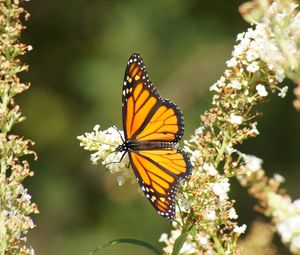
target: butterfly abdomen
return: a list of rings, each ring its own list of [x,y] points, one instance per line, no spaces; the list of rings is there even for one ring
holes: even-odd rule
[[[176,143],[170,142],[144,141],[133,141],[130,140],[126,141],[121,145],[117,148],[117,151],[135,151],[148,150],[167,149],[172,149],[176,148]]]

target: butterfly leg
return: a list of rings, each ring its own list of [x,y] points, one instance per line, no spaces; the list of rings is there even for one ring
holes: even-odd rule
[[[124,151],[119,161],[114,161],[117,155],[118,151],[115,151],[116,154],[115,155],[112,161],[108,163],[104,164],[104,166],[107,166],[114,163],[120,163],[123,159],[126,153],[126,151]]]

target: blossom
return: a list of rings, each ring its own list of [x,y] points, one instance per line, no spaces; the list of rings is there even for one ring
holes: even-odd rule
[[[246,71],[253,73],[259,70],[259,67],[258,62],[254,61],[248,65],[246,69],[248,70]]]
[[[281,175],[277,173],[274,173],[273,178],[280,183],[283,183],[285,180],[285,178]]]
[[[228,86],[234,89],[240,90],[242,88],[241,83],[237,80],[236,79],[232,80],[228,85],[230,85]]]
[[[220,201],[224,200],[228,198],[228,194],[227,194],[230,189],[230,186],[228,178],[224,178],[224,179],[219,181],[219,182],[214,183],[210,184],[212,185],[213,192],[218,196],[219,196]]]
[[[276,227],[278,232],[281,237],[281,240],[285,243],[290,244],[290,250],[295,253],[300,252],[300,248],[298,244],[300,233],[300,199],[296,199],[292,203],[289,197],[280,195],[278,194],[270,193],[268,197],[268,202],[270,206],[273,210],[273,214]]]
[[[246,164],[246,166],[250,171],[255,172],[261,169],[263,161],[263,160],[255,156],[251,155],[242,154],[242,156]]]
[[[218,173],[218,172],[212,164],[204,163],[203,166],[203,170],[207,171],[209,174],[209,175],[214,176]]]
[[[288,90],[288,86],[284,86],[281,90],[279,94],[278,92],[278,96],[281,96],[279,97],[284,98],[286,95]]]
[[[235,115],[234,113],[231,113],[229,117],[229,122],[232,124],[236,125],[240,125],[242,122],[242,116]]]
[[[90,158],[93,164],[96,164],[100,161],[112,174],[116,174],[117,184],[122,185],[128,180],[134,178],[132,170],[128,168],[129,164],[129,160],[128,155],[123,152],[116,151],[117,147],[123,143],[123,131],[118,130],[116,127],[111,127],[106,130],[102,131],[100,129],[100,125],[96,125],[90,133],[87,132],[83,135],[77,137],[80,141],[80,146],[84,147],[84,149],[93,152]]]
[[[216,214],[215,210],[213,210],[209,211],[206,215],[206,219],[210,221],[214,221],[217,217],[216,218]]]
[[[232,67],[237,65],[238,63],[237,59],[234,57],[233,56],[230,60],[226,61],[227,68],[228,67]]]
[[[1,105],[0,114],[1,123],[0,132],[1,168],[0,179],[0,254],[34,255],[34,249],[27,242],[29,230],[36,227],[30,215],[38,213],[37,205],[31,202],[31,197],[27,188],[24,187],[24,182],[34,174],[27,160],[30,154],[37,158],[36,154],[30,148],[34,143],[20,135],[15,134],[15,124],[22,122],[24,119],[20,106],[16,104],[15,99],[16,94],[22,93],[29,88],[29,84],[22,82],[22,72],[28,70],[28,66],[23,61],[21,57],[25,55],[27,51],[32,50],[32,46],[23,44],[20,39],[25,26],[25,21],[29,17],[29,13],[25,9],[26,5],[21,1],[0,1],[0,60],[1,89],[0,98]]]
[[[259,83],[256,87],[256,89],[258,93],[258,95],[262,97],[266,97],[268,94],[268,92],[266,90],[264,85],[260,84]]]
[[[159,242],[166,242],[168,238],[168,237],[167,233],[162,233],[159,239]]]
[[[232,219],[237,219],[238,217],[238,216],[234,208],[232,208],[234,207],[230,208],[229,213],[229,218]]]
[[[244,224],[241,226],[235,226],[233,230],[234,232],[240,234],[245,233],[247,226],[248,225]]]
[[[202,246],[204,246],[208,244],[209,242],[209,237],[210,239],[209,235],[204,232],[200,232],[200,233],[196,235],[196,238]]]
[[[258,129],[257,128],[257,123],[251,123],[251,130],[250,130],[254,135],[258,135],[259,133]]]

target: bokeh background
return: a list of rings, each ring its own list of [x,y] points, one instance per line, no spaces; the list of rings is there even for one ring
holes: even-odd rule
[[[30,232],[30,242],[39,254],[48,255],[52,254],[73,255],[86,254],[100,244],[118,238],[130,237],[145,240],[159,247],[158,239],[161,233],[170,231],[170,224],[156,213],[146,199],[137,193],[137,185],[118,186],[114,176],[105,171],[101,165],[91,165],[88,152],[80,148],[76,136],[92,130],[95,124],[100,124],[103,129],[116,124],[121,129],[121,87],[126,63],[131,53],[136,51],[142,54],[153,81],[163,96],[176,102],[184,112],[186,129],[185,138],[189,137],[199,125],[199,115],[209,108],[212,95],[207,88],[219,78],[225,68],[225,61],[229,58],[237,34],[248,27],[238,12],[238,7],[243,1],[231,0],[213,0],[209,1],[185,0],[124,1],[120,0],[63,0],[57,1],[40,0],[27,2],[26,6],[32,16],[23,35],[22,41],[32,45],[34,50],[25,56],[25,61],[31,66],[30,71],[23,76],[24,80],[32,82],[30,90],[16,98],[27,118],[15,131],[37,142],[35,148],[40,160],[31,163],[36,175],[25,183],[42,213],[33,218],[38,227]],[[285,186],[294,198],[300,195],[299,176],[300,115],[292,107],[293,96],[291,90],[285,100],[273,95],[269,103],[260,107],[264,114],[259,120],[260,135],[255,139],[247,141],[240,149],[245,152],[263,158],[269,176],[276,172],[285,176],[287,181]],[[241,223],[250,222],[259,215],[253,211],[254,202],[237,183],[233,181],[230,196],[238,201],[236,205]],[[102,254],[149,254],[147,250],[127,245],[121,245],[104,250]],[[288,252],[281,246],[281,254]]]

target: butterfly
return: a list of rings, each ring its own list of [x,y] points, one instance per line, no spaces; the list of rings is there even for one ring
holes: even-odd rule
[[[160,215],[168,219],[173,219],[175,215],[175,198],[177,191],[179,180],[187,177],[192,172],[192,164],[187,154],[181,149],[177,147],[178,141],[182,138],[184,131],[183,115],[177,106],[169,100],[162,98],[150,80],[148,74],[146,67],[142,58],[138,53],[134,53],[129,59],[125,72],[123,85],[122,98],[122,110],[124,134],[125,138],[123,142],[117,149],[118,152],[128,153],[130,163],[139,184],[145,195],[150,202]]]

